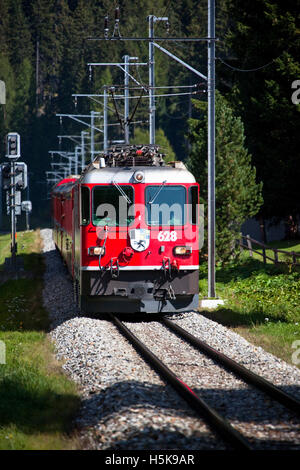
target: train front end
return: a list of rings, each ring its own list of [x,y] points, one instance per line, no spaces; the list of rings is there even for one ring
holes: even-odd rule
[[[75,229],[74,244],[75,250],[74,279],[77,284],[81,310],[88,312],[134,313],[139,312],[156,313],[189,311],[198,307],[199,213],[199,187],[191,173],[181,164],[165,165],[143,165],[144,161],[133,159],[126,165],[118,166],[106,164],[103,160],[90,166],[81,178],[74,201],[74,214],[78,213],[78,225]]]

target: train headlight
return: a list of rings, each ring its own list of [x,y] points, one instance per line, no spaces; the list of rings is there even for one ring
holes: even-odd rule
[[[174,249],[174,254],[177,255],[188,255],[192,254],[192,247],[190,246],[176,246]]]
[[[144,172],[142,171],[136,171],[133,176],[135,181],[135,182],[140,183],[144,181]]]
[[[97,247],[89,247],[88,250],[88,254],[91,256],[95,256],[104,255],[105,253],[105,247],[95,246]]]

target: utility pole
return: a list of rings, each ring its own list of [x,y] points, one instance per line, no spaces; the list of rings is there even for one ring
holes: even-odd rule
[[[6,86],[4,81],[0,80],[0,105],[6,106]],[[0,228],[2,225],[2,173],[2,166],[0,169]],[[3,115],[5,119],[5,109],[4,107],[4,111]]]
[[[39,41],[37,38],[36,45],[36,115],[38,115],[39,99],[40,90],[39,85]]]
[[[85,167],[85,143],[84,136],[88,133],[85,131],[81,131],[81,170],[83,171]]]
[[[155,144],[155,101],[154,94],[155,78],[155,74],[154,51],[153,39],[154,35],[154,15],[150,15],[148,18],[149,24],[149,39],[152,39],[149,42],[149,144]]]
[[[125,65],[124,84],[125,87],[124,92],[125,97],[124,106],[124,132],[125,144],[129,144],[129,127],[128,123],[129,117],[129,77],[128,72],[129,74],[129,62],[130,58],[128,54],[123,57]]]
[[[106,151],[107,151],[108,147],[108,98],[107,87],[105,86],[103,90],[103,150]]]
[[[215,288],[215,0],[208,0],[208,76],[208,297],[213,299],[216,295]]]
[[[148,56],[149,62],[149,144],[155,144],[155,99],[154,95],[155,91],[154,89],[155,85],[155,70],[154,47],[154,26],[155,22],[160,21],[168,21],[168,17],[157,17],[154,15],[148,15],[149,29],[149,33],[148,31],[149,39],[149,52]]]
[[[138,60],[138,57],[132,57],[128,55],[126,55],[123,57],[125,65],[124,70],[124,85],[125,89],[124,94],[125,98],[124,105],[124,128],[125,140],[125,144],[129,144],[130,133],[129,132],[129,122],[128,124],[129,116],[129,75],[130,77],[129,70],[130,60]]]
[[[93,111],[91,111],[91,140],[90,144],[91,158],[91,162],[93,162],[94,156],[94,122],[95,112]]]
[[[81,151],[81,150],[80,146],[75,146],[75,175],[78,175],[78,160],[79,160],[78,156]]]

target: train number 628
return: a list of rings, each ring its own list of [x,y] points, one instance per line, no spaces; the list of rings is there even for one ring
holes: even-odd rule
[[[162,242],[165,241],[165,242],[172,241],[176,241],[177,239],[177,232],[175,231],[160,231],[158,235],[158,241]]]

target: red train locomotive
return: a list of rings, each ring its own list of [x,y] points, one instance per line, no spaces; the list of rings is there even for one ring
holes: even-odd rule
[[[106,312],[124,313],[145,312],[153,313],[187,311],[198,307],[198,274],[199,240],[198,212],[199,186],[192,175],[181,162],[165,163],[157,146],[138,146],[116,147],[99,157],[87,167],[80,177],[69,177],[59,182],[52,191],[53,219],[54,226],[53,235],[55,243],[67,265],[73,279],[75,297],[82,311],[89,313]]]

